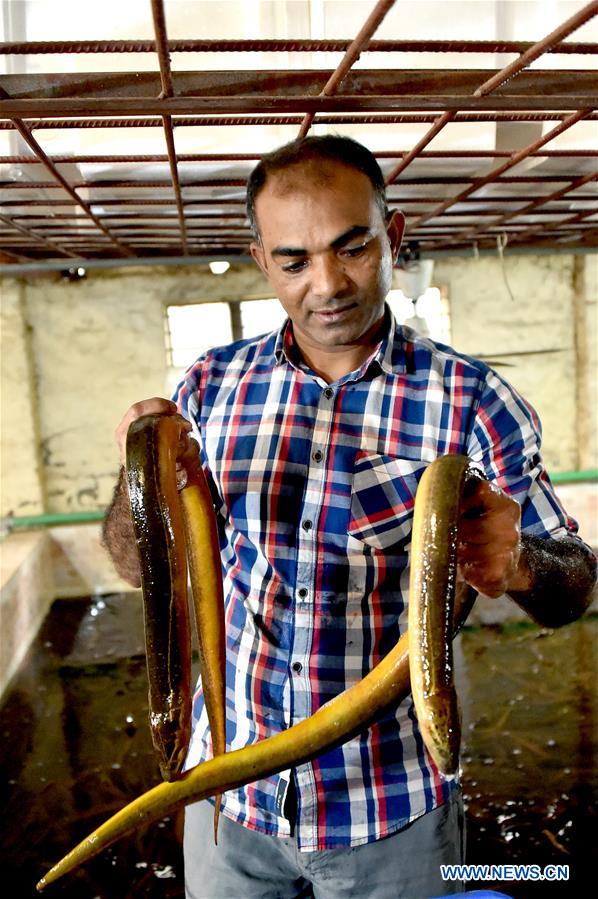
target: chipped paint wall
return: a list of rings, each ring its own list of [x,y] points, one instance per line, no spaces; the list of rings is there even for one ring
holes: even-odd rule
[[[451,312],[452,344],[460,350],[475,356],[488,357],[498,372],[517,388],[539,413],[543,426],[543,453],[548,470],[557,472],[596,467],[596,366],[591,367],[591,355],[596,356],[596,298],[596,255],[544,255],[540,256],[506,256],[503,267],[498,257],[437,260],[434,271],[434,282],[447,285]],[[585,345],[589,358],[582,391],[587,400],[587,414],[591,421],[582,447],[578,439],[577,391],[578,357],[576,349],[576,299],[580,301],[587,325],[580,336]],[[580,267],[586,287],[576,282],[576,264]],[[506,276],[512,295],[507,290]]]
[[[226,275],[214,277],[205,268],[132,268],[90,272],[83,281],[71,283],[56,275],[0,283],[3,293],[2,515],[98,509],[108,504],[119,463],[112,432],[131,402],[148,396],[163,395],[166,374],[165,311],[167,304],[271,295],[268,286],[254,265],[234,265]],[[553,472],[596,466],[596,368],[596,256],[561,256],[508,256],[504,264],[515,300],[509,298],[497,258],[437,260],[433,280],[448,287],[452,320],[452,343],[457,349],[474,354],[520,353],[501,359],[512,367],[497,367],[536,407],[544,423],[546,463]],[[573,314],[574,284],[574,258],[582,260],[590,376],[585,388],[593,419],[582,460],[576,437],[576,356]],[[37,443],[43,449],[43,465],[38,465]]]
[[[581,391],[585,391],[585,400],[587,404],[588,423],[587,434],[587,446],[580,448],[581,452],[580,468],[598,468],[598,254],[585,257],[584,276],[585,319],[584,326],[587,351],[587,368],[588,376],[585,383],[580,384]]]
[[[1,364],[1,416],[0,481],[1,515],[13,514],[17,515],[38,514],[44,511],[45,502],[37,426],[37,412],[38,404],[37,387],[32,361],[29,330],[25,306],[25,285],[17,280],[0,280],[1,338],[0,360]]]
[[[150,282],[129,289],[126,279],[91,278],[82,283],[36,281],[27,287],[27,307],[32,329],[31,339],[34,362],[40,387],[39,421],[48,511],[63,512],[100,507],[108,502],[118,461],[112,435],[119,416],[134,398],[149,391],[149,395],[160,392],[163,378],[163,325],[160,305],[149,290]]]

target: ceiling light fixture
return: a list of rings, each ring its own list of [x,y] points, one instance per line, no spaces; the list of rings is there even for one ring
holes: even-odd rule
[[[84,267],[78,266],[80,267],[72,267],[61,272],[63,278],[71,282],[77,282],[85,278],[86,278],[87,272]]]
[[[209,266],[211,273],[217,275],[224,274],[230,267],[230,263],[225,260],[217,260],[209,262]]]

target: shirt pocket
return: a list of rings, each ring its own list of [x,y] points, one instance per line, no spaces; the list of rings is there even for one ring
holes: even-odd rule
[[[358,451],[353,472],[350,517],[348,534],[377,549],[385,549],[403,543],[410,537],[414,503],[419,481],[428,463],[422,460],[407,459]]]

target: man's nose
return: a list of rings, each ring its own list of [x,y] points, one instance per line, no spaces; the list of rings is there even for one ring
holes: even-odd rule
[[[325,299],[332,298],[343,293],[347,288],[349,281],[342,262],[334,255],[324,255],[312,261],[311,276],[311,282],[312,292],[318,297]]]

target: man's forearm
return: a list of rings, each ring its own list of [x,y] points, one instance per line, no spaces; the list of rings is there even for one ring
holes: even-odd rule
[[[112,559],[118,574],[133,586],[139,587],[141,582],[139,559],[130,510],[128,492],[124,467],[121,467],[118,481],[114,493],[112,501],[106,512],[103,523],[102,532],[102,541]]]
[[[508,593],[537,623],[549,627],[557,627],[569,623],[582,615],[591,601],[593,588],[596,582],[596,558],[584,544],[572,538],[556,539],[546,539],[523,534],[521,538],[522,548],[518,576]]]

